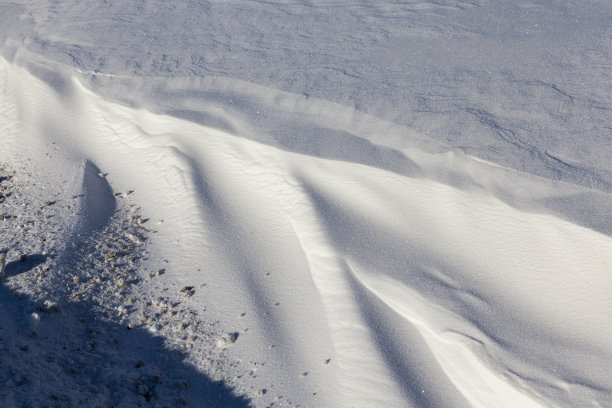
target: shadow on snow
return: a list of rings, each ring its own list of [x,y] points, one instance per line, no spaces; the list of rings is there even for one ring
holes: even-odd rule
[[[251,406],[247,398],[235,395],[223,382],[215,381],[185,362],[185,356],[179,351],[166,348],[161,337],[154,336],[144,328],[129,328],[119,323],[100,319],[95,312],[96,305],[88,301],[68,303],[61,309],[53,309],[43,302],[17,293],[2,285],[0,289],[0,382],[0,405],[7,408],[33,406],[64,407],[68,406],[113,407],[158,406],[234,407],[238,408]]]

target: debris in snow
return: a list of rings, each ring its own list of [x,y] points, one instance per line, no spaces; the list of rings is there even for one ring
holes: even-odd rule
[[[38,313],[34,312],[32,313],[31,313],[28,319],[28,323],[30,327],[31,330],[34,330],[39,326],[40,322],[40,316]]]
[[[194,287],[192,286],[186,286],[182,288],[181,291],[182,292],[184,297],[191,297],[195,292]]]
[[[138,393],[145,398],[147,402],[149,402],[151,397],[150,390],[147,385],[143,384],[140,384],[138,387]]]
[[[115,252],[110,252],[106,254],[105,254],[104,258],[106,262],[114,261],[118,259],[118,254]]]
[[[59,305],[56,303],[49,300],[44,301],[43,306],[43,307],[40,309],[46,313],[59,313],[62,311]]]
[[[234,343],[235,343],[238,338],[239,334],[238,332],[233,332],[229,333],[225,333],[221,336],[217,342],[217,346],[220,348],[224,348]]]
[[[142,240],[138,237],[130,233],[125,233],[124,236],[131,241],[138,245],[142,244]]]

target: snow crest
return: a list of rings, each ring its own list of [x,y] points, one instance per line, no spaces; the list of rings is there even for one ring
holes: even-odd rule
[[[604,362],[612,360],[612,244],[609,121],[609,45],[599,38],[590,49],[582,48],[589,35],[601,34],[609,5],[595,1],[583,9],[544,1],[496,6],[486,1],[351,2],[333,7],[323,2],[153,2],[141,5],[96,4],[100,20],[77,4],[52,4],[0,6],[0,10],[20,16],[23,25],[5,25],[0,66],[0,348],[2,355],[0,406],[157,406],[460,407],[611,407],[612,379]],[[156,15],[202,17],[211,27],[196,19],[183,22],[196,37],[178,41],[164,20],[146,18]],[[73,13],[86,13],[88,41],[75,39],[81,28]],[[562,40],[571,38],[579,60],[559,51]],[[125,33],[126,48],[116,49],[117,32]],[[148,53],[134,52],[138,44],[149,44]],[[523,57],[532,63],[529,70],[516,62]]]

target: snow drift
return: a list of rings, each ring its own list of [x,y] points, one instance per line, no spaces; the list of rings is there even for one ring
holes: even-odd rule
[[[430,139],[423,129],[435,130],[432,117],[413,125],[381,113],[374,104],[369,114],[315,89],[319,97],[225,73],[179,77],[89,70],[80,61],[64,64],[13,41],[6,41],[0,61],[0,159],[4,163],[29,163],[47,183],[61,176],[63,195],[82,195],[83,218],[70,225],[82,239],[100,232],[118,208],[116,191],[130,196],[149,223],[149,257],[137,271],[141,277],[163,265],[155,284],[135,286],[143,296],[184,296],[183,303],[203,320],[221,325],[217,334],[195,340],[201,347],[186,352],[186,360],[201,374],[218,377],[255,406],[282,405],[333,407],[413,406],[418,407],[610,407],[612,380],[606,362],[612,360],[612,237],[610,183],[605,162],[594,159],[592,166],[570,164],[539,144],[524,143],[522,129],[534,119],[506,109],[508,101],[500,95],[497,114],[471,106],[462,111],[503,141],[488,145],[489,150],[448,148],[443,137]],[[420,101],[431,112],[450,114],[458,99],[431,94]],[[518,81],[521,91],[536,89],[557,98],[559,110],[568,96],[554,84]],[[184,340],[160,324],[146,326],[171,347]],[[433,20],[443,7],[436,3],[410,3],[410,13],[431,12]],[[436,35],[424,27],[411,27],[422,37],[451,35],[432,22]],[[390,9],[371,14],[356,7],[350,15],[385,20]],[[479,2],[448,2],[452,10],[467,10]],[[595,101],[579,98],[583,112],[595,109]],[[219,365],[203,349],[218,349]],[[474,145],[489,138],[476,132]],[[325,14],[323,5],[308,5]]]

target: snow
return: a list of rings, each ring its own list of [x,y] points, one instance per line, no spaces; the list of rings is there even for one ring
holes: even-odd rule
[[[0,354],[0,406],[65,406],[538,407],[612,407],[612,382],[606,362],[612,358],[612,197],[611,4],[605,0],[504,2],[451,0],[391,2],[248,1],[46,2],[7,1],[0,4],[0,216]]]

